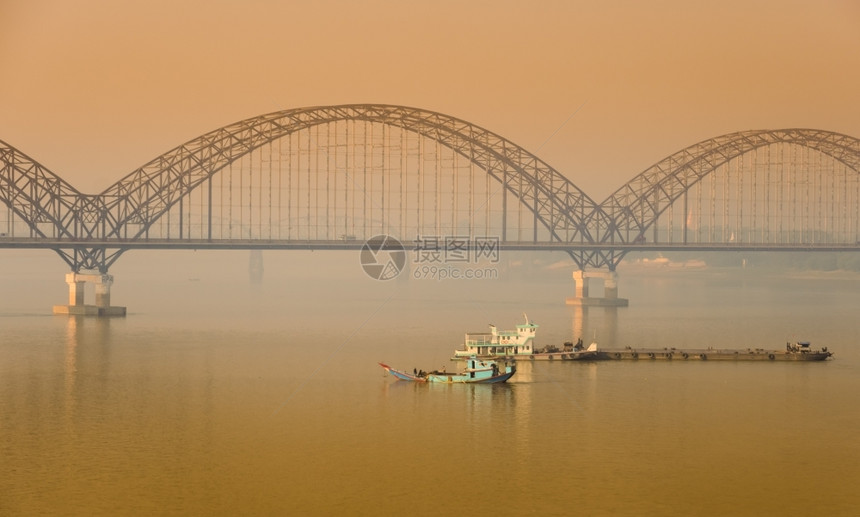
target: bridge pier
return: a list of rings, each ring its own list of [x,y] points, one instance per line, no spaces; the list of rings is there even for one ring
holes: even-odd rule
[[[69,286],[69,305],[54,305],[53,314],[85,315],[90,316],[126,316],[126,307],[110,306],[110,288],[113,282],[113,276],[108,274],[86,274],[71,272],[66,274],[66,282]],[[85,305],[85,287],[87,282],[93,283],[95,288],[95,305]]]
[[[628,305],[628,299],[618,297],[617,274],[615,271],[592,271],[578,270],[573,272],[572,276],[575,284],[575,296],[566,298],[566,305],[599,306],[610,306],[615,307]],[[588,280],[591,278],[599,278],[603,280],[604,294],[602,298],[589,296],[589,289]]]

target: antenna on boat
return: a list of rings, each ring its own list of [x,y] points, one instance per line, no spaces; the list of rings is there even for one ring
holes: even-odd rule
[[[523,316],[524,316],[526,325],[529,325],[530,323],[527,315],[524,311]]]

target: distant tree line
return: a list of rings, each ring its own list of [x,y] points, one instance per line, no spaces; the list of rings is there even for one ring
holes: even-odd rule
[[[709,267],[744,268],[756,268],[780,270],[821,271],[845,271],[860,272],[860,251],[827,252],[691,252],[632,252],[625,255],[624,261],[651,260],[662,257],[674,262],[683,262],[691,260],[701,260]],[[570,262],[570,267],[575,267],[565,253],[554,252],[503,252],[501,263],[497,265],[506,270],[508,274],[515,272],[522,275],[542,275],[541,271],[553,271],[553,275],[561,277],[569,277],[569,267],[558,265]]]
[[[790,269],[820,271],[833,271],[840,270],[860,272],[860,251],[847,251],[845,252],[716,252],[711,253],[675,252],[662,254],[668,259],[674,261],[684,261],[693,259],[704,260],[708,266],[727,267],[753,267]],[[642,254],[651,255],[656,258],[658,254]],[[632,255],[626,257],[631,260]]]

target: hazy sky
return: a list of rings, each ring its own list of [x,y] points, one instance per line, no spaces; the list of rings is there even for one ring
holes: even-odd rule
[[[0,137],[86,192],[95,194],[144,163],[175,146],[225,124],[269,112],[303,106],[370,102],[408,105],[438,111],[474,122],[527,148],[561,171],[598,201],[659,159],[700,140],[743,129],[813,127],[860,136],[860,2],[853,1],[623,1],[530,1],[226,1],[0,0]]]

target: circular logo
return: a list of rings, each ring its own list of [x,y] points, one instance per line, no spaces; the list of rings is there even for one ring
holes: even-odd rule
[[[393,237],[385,235],[377,235],[367,240],[362,246],[360,258],[362,267],[366,274],[375,280],[390,280],[398,276],[405,266],[406,260],[406,251],[400,241]]]

